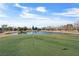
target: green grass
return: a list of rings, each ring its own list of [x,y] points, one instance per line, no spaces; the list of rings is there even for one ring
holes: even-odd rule
[[[61,35],[57,34],[54,34],[50,35],[17,35],[4,37],[0,38],[0,55],[3,56],[79,56],[79,35],[65,34],[59,34]]]

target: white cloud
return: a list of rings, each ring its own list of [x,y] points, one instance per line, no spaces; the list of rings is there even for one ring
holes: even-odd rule
[[[32,19],[33,21],[33,19],[35,20],[38,19],[36,20],[41,19],[47,19],[47,17],[44,17],[34,13],[28,12],[25,10],[24,9],[20,15],[20,17],[25,18]]]
[[[5,11],[0,9],[0,17],[8,17],[5,12]]]
[[[49,19],[44,19],[40,20],[42,19],[33,20],[29,20],[29,22],[27,22],[32,24],[30,25],[33,25],[41,27],[46,26],[44,27],[49,26],[53,26],[51,27],[55,26],[58,26],[68,24],[72,24],[74,22],[72,21],[65,20],[61,20],[61,18],[56,19],[58,18],[52,18],[54,19],[47,18]]]
[[[63,12],[59,13],[53,13],[53,15],[66,16],[75,17],[79,17],[79,8],[69,8],[71,9],[67,9]]]
[[[27,25],[25,26],[31,25],[31,26],[35,25],[36,26],[41,26],[39,27],[44,26],[57,26],[71,23],[74,23],[73,19],[72,21],[68,21],[70,20],[68,19],[63,18],[63,19],[59,17],[51,17],[47,16],[46,18],[46,16],[42,16],[38,14],[33,13],[29,12],[33,10],[34,11],[44,12],[48,12],[47,11],[45,7],[38,7],[34,9],[29,7],[25,7],[18,4],[16,4],[17,7],[22,8],[22,13],[20,14],[20,18],[22,21],[21,22],[16,20],[15,23],[17,24],[16,27],[18,24]],[[66,9],[65,12],[59,13],[53,13],[53,15],[67,16],[73,16],[78,13],[78,9],[72,9],[74,8],[70,9]],[[76,20],[76,19],[75,18],[75,20]]]
[[[39,27],[44,26],[55,26],[62,25],[66,24],[73,23],[73,21],[69,21],[68,19],[64,19],[55,17],[51,17],[53,18],[49,17],[41,16],[37,14],[34,14],[26,12],[24,14],[24,12],[19,16],[22,18],[26,20],[27,21],[28,19],[29,22],[28,23],[32,25],[41,26]]]
[[[4,11],[0,9],[0,14],[3,14],[4,12]]]
[[[0,4],[0,17],[8,17],[6,14],[6,9],[4,4]]]
[[[49,19],[49,18],[42,16],[40,16],[40,15],[27,12],[24,12],[21,14],[20,15],[21,18],[25,18],[31,20],[40,20],[38,19],[43,20]]]
[[[33,18],[37,17],[37,15],[30,13],[24,13],[20,15],[22,18]]]
[[[7,17],[9,16],[3,15],[1,13],[0,17]]]
[[[25,10],[26,7],[19,5],[21,4],[16,3],[15,6],[20,8],[24,8]]]
[[[27,12],[34,11],[45,12],[48,10],[44,7],[38,7],[34,8],[23,6],[17,3],[16,2],[15,6],[20,8],[24,9],[24,12],[26,9]]]
[[[37,6],[36,11],[42,12],[46,12],[47,11],[45,7],[38,7]]]
[[[4,3],[0,3],[0,9],[6,9],[5,6],[5,4]]]
[[[1,25],[10,23],[6,20],[0,19],[0,28],[1,26]]]
[[[21,4],[16,3],[15,6],[19,8],[22,8],[23,10],[23,12],[29,12],[34,9],[32,9],[32,8],[20,5]]]

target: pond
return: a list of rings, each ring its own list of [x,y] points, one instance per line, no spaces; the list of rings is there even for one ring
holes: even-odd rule
[[[37,31],[34,31],[30,32],[25,32],[21,34],[33,35],[37,35],[48,34],[64,34],[61,32],[45,32]]]

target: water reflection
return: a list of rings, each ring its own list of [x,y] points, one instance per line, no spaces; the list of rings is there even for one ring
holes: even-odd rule
[[[23,34],[34,35],[32,34],[37,35],[38,35],[41,34],[39,35],[46,34],[64,34],[61,32],[45,32],[37,31],[33,31],[31,32],[25,32],[21,34]]]

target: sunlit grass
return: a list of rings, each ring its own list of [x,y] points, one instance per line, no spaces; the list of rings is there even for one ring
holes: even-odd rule
[[[43,55],[51,55],[49,56],[54,55],[79,55],[79,35],[65,34],[55,34],[51,35],[17,35],[4,37],[0,38],[0,55],[10,55],[8,56],[13,55],[18,55],[16,56],[21,55],[25,56],[26,54],[26,56],[30,55],[34,56],[33,55],[37,56],[38,54],[38,56]]]

